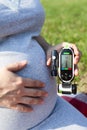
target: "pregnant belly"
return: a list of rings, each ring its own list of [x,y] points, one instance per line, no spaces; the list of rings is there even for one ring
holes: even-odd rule
[[[44,104],[40,105],[36,105],[32,106],[34,110],[33,112],[27,113],[22,113],[15,110],[4,108],[1,107],[0,110],[0,128],[3,128],[3,130],[26,130],[32,127],[33,127],[45,119],[52,111],[55,105],[56,99],[56,85],[54,80],[50,75],[50,73],[48,69],[45,64],[45,55],[41,52],[37,53],[37,55],[34,55],[32,51],[28,52],[30,53],[28,54],[17,52],[6,51],[4,52],[0,52],[0,68],[1,68],[11,63],[11,64],[17,62],[24,60],[26,60],[28,61],[28,65],[22,70],[17,73],[19,75],[24,77],[28,77],[33,79],[37,79],[42,81],[46,83],[45,89],[49,94],[47,95],[49,96],[44,99]],[[36,51],[36,48],[35,49]]]
[[[0,52],[0,68],[4,67],[10,64],[11,64],[22,61],[23,60],[27,60],[27,55],[23,53],[16,52],[6,51],[2,51],[4,52]]]

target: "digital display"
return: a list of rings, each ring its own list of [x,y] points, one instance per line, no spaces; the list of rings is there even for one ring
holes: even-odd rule
[[[60,58],[60,76],[61,80],[65,81],[63,82],[70,81],[72,79],[73,75],[73,51],[69,49],[64,49],[61,51]]]
[[[71,70],[72,68],[72,55],[67,55],[63,54],[62,57],[62,65],[61,69],[64,70]]]

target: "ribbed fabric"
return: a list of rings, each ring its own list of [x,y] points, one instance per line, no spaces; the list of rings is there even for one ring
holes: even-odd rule
[[[83,117],[83,113],[82,115],[78,110],[74,109],[76,108],[74,107],[66,101],[64,100],[60,97],[58,97],[56,105],[52,113],[51,114],[47,119],[46,117],[46,120],[41,122],[40,124],[35,127],[31,129],[28,130],[87,130],[87,117],[86,119],[84,115]]]
[[[83,93],[79,93],[73,96],[65,94],[67,95],[61,95],[61,97],[67,101],[80,111],[86,118],[87,116],[87,95]]]
[[[44,22],[44,12],[39,0],[21,0],[19,6],[18,6],[16,11],[11,9],[10,7],[2,4],[0,4],[0,68],[9,64],[10,63],[12,63],[26,59],[28,61],[28,65],[22,70],[16,73],[19,75],[24,77],[28,77],[33,79],[37,79],[43,81],[46,85],[44,89],[48,92],[48,97],[44,98],[44,104],[42,105],[34,105],[32,106],[34,110],[33,112],[29,113],[22,113],[15,110],[13,110],[5,108],[0,107],[0,130],[25,130],[33,128],[33,130],[49,130],[63,128],[60,130],[65,130],[63,127],[66,125],[71,125],[70,129],[66,129],[69,130],[72,128],[82,128],[78,130],[86,130],[87,125],[86,121],[87,121],[83,116],[65,102],[59,98],[58,99],[57,104],[56,102],[57,98],[56,89],[56,84],[55,79],[51,77],[49,68],[46,65],[46,59],[45,54],[43,50],[39,45],[33,38],[33,36],[38,36],[40,33],[42,26]],[[78,127],[72,127],[72,122],[73,124],[75,126],[76,126],[76,122],[73,122],[76,118],[77,122]],[[81,123],[79,118],[80,116],[83,123]],[[70,120],[70,124],[66,122]],[[55,106],[56,103],[56,108]],[[77,116],[78,118],[75,117]]]
[[[57,94],[56,93],[56,87],[55,80],[50,76],[50,72],[48,68],[46,67],[45,54],[43,50],[39,45],[33,38],[33,36],[35,36],[39,35],[44,21],[44,12],[39,0],[30,0],[31,2],[27,0],[22,0],[20,3],[20,7],[18,11],[14,11],[7,7],[8,6],[0,5],[0,31],[1,42],[0,43],[0,69],[8,64],[12,63],[26,59],[29,63],[28,63],[27,67],[17,73],[19,75],[24,77],[28,77],[33,79],[37,79],[42,81],[46,84],[45,89],[49,94],[49,96],[48,97],[44,99],[44,104],[40,105],[34,105],[32,106],[34,110],[33,112],[29,113],[22,113],[15,110],[13,110],[5,108],[0,108],[0,128],[4,128],[1,130],[25,130],[29,128],[33,127],[42,121],[49,116],[49,115],[52,111],[55,105],[56,101]]]

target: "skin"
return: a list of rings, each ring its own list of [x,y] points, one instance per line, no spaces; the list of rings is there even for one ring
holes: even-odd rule
[[[28,61],[23,61],[18,63],[12,64],[6,67],[1,69],[0,72],[1,76],[0,77],[0,106],[9,108],[17,110],[23,112],[30,112],[34,109],[30,106],[32,105],[36,105],[44,103],[43,102],[43,97],[45,97],[49,94],[43,90],[40,89],[46,85],[40,81],[36,80],[33,80],[29,78],[23,78],[19,76],[14,73],[15,72],[19,70],[24,68],[26,66],[27,62]],[[29,105],[28,107],[26,106]]]
[[[79,70],[78,72],[78,66],[77,65],[81,57],[81,53],[75,44],[70,43],[66,42],[64,42],[55,46],[52,46],[45,41],[45,38],[44,40],[42,36],[37,36],[39,37],[35,37],[35,38],[44,50],[46,52],[47,58],[47,63],[46,61],[47,66],[50,66],[51,64],[51,51],[53,50],[57,50],[59,53],[61,49],[66,46],[67,43],[69,46],[70,47],[74,50],[75,57],[74,58],[75,72],[74,71],[75,75],[75,76],[79,76],[78,75]]]
[[[48,93],[41,88],[44,88],[45,86],[46,85],[42,82],[37,80],[33,80],[29,78],[25,78],[21,77],[14,73],[22,69],[27,66],[27,61],[24,61],[13,64],[8,65],[10,66],[6,66],[6,67],[1,69],[0,72],[1,76],[0,77],[0,106],[9,108],[20,111],[21,112],[29,112],[33,111],[32,105],[36,105],[44,103],[44,99],[47,95],[48,97]],[[37,36],[39,37],[34,37],[34,38],[41,46],[44,50],[47,56],[47,66],[49,67],[51,63],[51,51],[55,49],[59,52],[60,51],[62,47],[64,47],[66,43],[65,42],[52,47],[52,46],[47,43],[41,36]],[[76,44],[70,44],[69,42],[70,47],[72,47],[74,51],[75,55],[75,60],[74,62],[76,66],[75,73],[75,75],[78,75],[78,71],[77,64],[79,62],[80,58],[80,53],[78,49],[75,45]]]

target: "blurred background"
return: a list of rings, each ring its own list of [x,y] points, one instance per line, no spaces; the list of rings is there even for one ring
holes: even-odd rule
[[[79,76],[75,78],[75,80],[78,84],[78,91],[82,92],[86,92],[87,94],[87,0],[52,0],[41,0],[42,5],[43,4],[45,11],[46,15],[46,19],[44,25],[42,29],[42,34],[49,44],[55,45],[64,41],[68,42],[75,43],[79,49],[82,53],[82,56],[78,66],[79,66]]]

